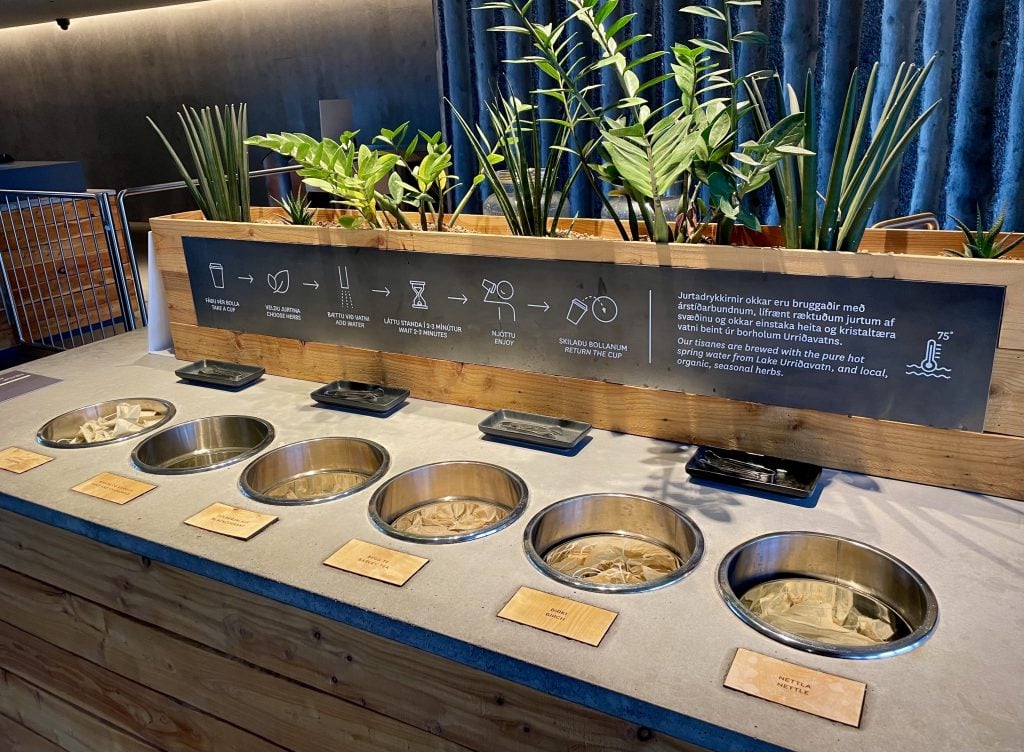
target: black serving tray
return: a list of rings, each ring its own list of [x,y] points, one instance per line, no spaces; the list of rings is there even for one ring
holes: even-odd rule
[[[707,447],[700,447],[687,464],[685,469],[691,476],[730,485],[798,498],[807,498],[812,495],[819,480],[822,470],[819,466],[751,453]]]
[[[515,441],[561,449],[572,449],[591,429],[591,424],[576,421],[502,409],[491,414],[479,424],[479,429],[485,434]]]
[[[410,393],[408,389],[352,381],[338,380],[313,391],[310,395],[316,402],[328,405],[381,413],[387,412],[393,409],[408,397]]]
[[[237,389],[250,385],[264,375],[265,369],[261,367],[208,359],[202,359],[176,370],[175,374],[182,379],[193,382]]]

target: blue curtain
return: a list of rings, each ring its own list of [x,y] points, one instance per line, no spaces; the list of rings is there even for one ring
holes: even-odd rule
[[[875,61],[879,62],[880,83],[872,111],[877,112],[900,63],[908,60],[919,65],[936,53],[938,58],[920,102],[942,101],[905,157],[900,173],[884,191],[875,209],[874,220],[921,211],[933,211],[948,228],[954,215],[973,225],[977,206],[1006,210],[1005,230],[1024,230],[1024,0],[764,0],[762,6],[744,6],[733,10],[737,28],[761,30],[770,36],[768,46],[743,45],[739,61],[741,71],[775,68],[800,91],[807,71],[813,71],[821,96],[819,118],[822,184],[831,156],[826,145],[834,138],[849,78],[855,67],[865,73]],[[471,122],[486,123],[485,109],[498,87],[509,88],[521,96],[539,84],[533,67],[504,64],[504,60],[527,54],[525,37],[486,31],[489,27],[510,21],[499,12],[473,10],[479,0],[434,0],[442,68],[445,126],[448,137],[455,147],[457,173],[465,177],[477,171],[473,155],[449,109],[453,105]],[[637,12],[631,31],[652,35],[644,51],[668,48],[673,42],[713,34],[719,26],[678,11],[685,4],[706,4],[721,8],[725,0],[622,0],[618,13]],[[579,181],[569,198],[573,212],[597,217],[600,206],[589,185]],[[542,23],[567,16],[566,0],[535,0],[531,14]],[[767,220],[773,217],[767,192],[757,197],[755,209]],[[659,91],[659,98],[672,91],[670,82]],[[646,76],[661,72],[649,62]],[[594,54],[584,46],[579,54]]]

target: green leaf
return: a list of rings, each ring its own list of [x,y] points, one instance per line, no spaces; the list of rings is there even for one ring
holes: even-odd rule
[[[705,17],[720,21],[725,22],[725,17],[723,13],[717,9],[712,7],[691,5],[681,8],[679,12],[687,13],[692,15]]]
[[[689,40],[691,44],[698,46],[711,51],[726,55],[730,54],[728,49],[724,45],[717,41],[709,39],[699,39],[695,38]]]
[[[762,32],[749,30],[747,31],[743,31],[732,37],[733,41],[739,43],[750,43],[766,45],[769,41],[768,36]]]

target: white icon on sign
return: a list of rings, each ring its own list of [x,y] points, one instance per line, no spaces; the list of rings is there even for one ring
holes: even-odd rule
[[[502,322],[502,316],[503,310],[511,316],[511,321],[516,322],[516,310],[513,304],[509,302],[514,295],[515,291],[514,287],[508,280],[502,280],[496,283],[486,279],[482,280],[481,285],[486,292],[482,302],[493,304],[497,306],[498,314],[498,320]]]
[[[926,345],[925,355],[920,363],[911,364],[907,364],[906,375],[950,379],[951,369],[943,367],[939,365],[942,349],[942,345],[935,339],[929,339]]]
[[[350,290],[349,277],[347,267],[337,266],[340,292],[339,296],[341,305],[347,308],[353,308],[353,298]]]
[[[209,264],[209,265],[214,287],[217,289],[224,289],[225,285],[224,280],[224,272],[222,264],[214,262]]]
[[[410,281],[409,284],[414,294],[414,298],[412,304],[412,308],[426,310],[428,309],[428,305],[425,299],[424,294],[426,283],[425,281]]]
[[[606,324],[613,322],[617,318],[618,310],[616,300],[606,295],[588,296],[582,299],[572,298],[566,318],[571,324],[578,325],[589,312],[598,322]]]
[[[267,274],[267,282],[273,293],[278,294],[282,294],[287,293],[290,285],[290,274],[289,270],[285,269],[273,274]]]

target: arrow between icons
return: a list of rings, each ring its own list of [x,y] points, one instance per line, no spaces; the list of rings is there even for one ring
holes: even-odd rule
[[[371,290],[371,292],[384,294],[386,297],[390,295],[390,290],[386,286],[383,290],[379,290],[375,289]]]
[[[254,278],[250,275],[246,276],[239,276],[238,279],[243,280],[247,280],[251,285],[252,283]]]
[[[318,282],[315,280],[311,283],[303,283],[304,286],[313,286],[315,290],[318,290],[319,286]]]
[[[533,304],[528,304],[528,307],[539,308],[546,312],[548,311],[550,307],[546,300],[543,305]]]
[[[455,297],[449,296],[448,298],[449,300],[453,300],[460,301],[465,305],[468,300],[467,296],[464,294],[462,294],[461,297]]]

